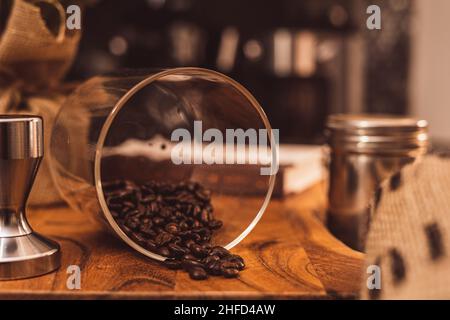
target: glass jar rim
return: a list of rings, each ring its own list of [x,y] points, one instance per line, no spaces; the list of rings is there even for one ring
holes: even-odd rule
[[[159,71],[147,77],[135,85],[130,89],[118,100],[102,126],[95,150],[94,165],[94,176],[95,186],[102,212],[110,226],[119,237],[126,243],[134,249],[144,255],[159,261],[165,261],[167,258],[148,250],[144,248],[128,237],[115,221],[107,205],[103,190],[101,178],[101,164],[102,152],[105,140],[112,124],[116,116],[134,94],[151,83],[167,76],[181,74],[190,72],[212,76],[222,79],[229,84],[247,99],[251,105],[257,112],[264,125],[267,132],[271,150],[277,147],[273,139],[272,128],[264,111],[256,99],[246,88],[236,81],[229,77],[219,72],[208,69],[195,67],[180,67]],[[269,175],[269,185],[263,202],[259,210],[254,218],[246,228],[232,241],[223,247],[229,250],[242,241],[253,229],[262,217],[269,203],[274,188],[275,182],[276,174]],[[273,161],[278,161],[273,159],[271,165],[273,165]]]

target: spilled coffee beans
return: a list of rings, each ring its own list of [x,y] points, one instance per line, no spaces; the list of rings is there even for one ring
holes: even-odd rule
[[[130,181],[120,180],[104,183],[103,188],[107,203],[114,218],[123,231],[134,241],[148,250],[167,257],[163,264],[168,268],[174,270],[183,269],[188,272],[191,278],[197,280],[207,279],[209,275],[221,275],[228,278],[237,277],[240,271],[245,268],[244,260],[240,256],[232,254],[223,247],[211,245],[212,234],[223,226],[222,221],[215,219],[210,199],[210,192],[197,183],[193,182],[183,182],[176,184],[155,182],[151,181],[141,185],[137,185]]]

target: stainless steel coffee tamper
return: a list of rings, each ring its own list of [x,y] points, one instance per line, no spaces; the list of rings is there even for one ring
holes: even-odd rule
[[[52,271],[58,268],[60,264],[60,248],[57,243],[34,232],[27,221],[25,210],[27,200],[43,156],[43,119],[36,116],[14,115],[1,115],[0,120],[0,280],[4,280],[26,278],[41,275]]]

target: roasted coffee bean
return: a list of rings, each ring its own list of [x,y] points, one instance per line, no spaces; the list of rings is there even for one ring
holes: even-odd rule
[[[161,232],[156,236],[155,241],[156,245],[160,247],[161,246],[163,246],[169,243],[173,238],[174,237],[170,234],[165,232]]]
[[[183,215],[181,211],[177,210],[175,210],[175,212],[173,214],[175,217],[179,219],[183,218]]]
[[[178,198],[175,196],[168,195],[164,197],[164,202],[170,204],[176,204],[178,202]]]
[[[192,246],[196,244],[192,239],[188,239],[190,240],[185,241],[185,244],[186,248],[190,249]]]
[[[185,221],[181,221],[183,222],[180,222],[179,226],[181,230],[186,231],[189,227],[189,226]]]
[[[215,255],[211,255],[213,256],[208,256],[202,261],[207,265],[208,265],[214,262],[216,262],[220,261],[220,257]]]
[[[145,222],[141,224],[139,228],[140,232],[148,236],[152,236],[154,233],[154,231],[152,229],[153,225],[151,221],[145,223]]]
[[[169,258],[169,259],[164,260],[163,265],[167,267],[169,269],[174,270],[178,270],[182,268],[181,263],[181,261],[174,259]]]
[[[163,256],[168,257],[170,257],[170,250],[166,247],[161,247],[158,249],[158,253]]]
[[[130,211],[128,210],[130,209],[126,210],[125,209],[120,203],[107,203],[110,210],[111,211],[115,211],[120,212],[120,215],[123,216],[122,213],[126,213],[126,211]]]
[[[239,256],[235,255],[230,255],[232,256],[226,257],[227,261],[233,262],[238,270],[243,270],[245,267],[245,263],[243,259]]]
[[[191,255],[193,254],[188,253],[186,254],[182,257],[184,260],[196,260],[195,256]]]
[[[204,242],[209,242],[211,238],[211,231],[209,229],[203,228],[197,232],[201,237],[201,241]],[[208,251],[210,251],[209,249]]]
[[[195,182],[191,181],[190,181],[186,183],[186,188],[190,191],[195,191],[196,187],[197,189],[197,184]]]
[[[200,228],[195,230],[194,231],[201,236],[209,235],[210,234],[210,230],[206,228],[202,227],[204,228]]]
[[[165,221],[163,218],[159,217],[155,217],[153,220],[153,224],[157,226],[163,225]]]
[[[172,215],[172,211],[168,208],[162,208],[159,213],[161,217],[166,218],[170,217]]]
[[[152,224],[151,219],[147,217],[145,215],[140,217],[140,221],[142,225]]]
[[[122,204],[124,207],[132,209],[136,208],[137,204],[131,201],[123,201]]]
[[[193,259],[195,260],[187,259],[183,259],[182,262],[183,269],[188,270],[195,267],[199,267],[203,268],[205,266],[200,261]]]
[[[202,245],[202,250],[204,253],[204,257],[208,256],[211,250],[211,246],[207,244],[202,244],[201,247]]]
[[[114,195],[106,199],[106,202],[108,206],[111,210],[111,208],[117,209],[115,208],[122,208],[123,206],[122,201],[123,203],[123,199]]]
[[[213,261],[207,265],[207,271],[212,275],[222,275],[222,271],[220,267],[220,261]]]
[[[124,180],[113,180],[111,181],[104,181],[102,184],[103,192],[107,194],[117,190],[120,189],[122,189],[126,187],[126,181]]]
[[[237,264],[231,261],[222,261],[221,264],[221,269],[227,269],[231,268],[233,269],[237,269]]]
[[[148,230],[148,231],[144,233],[142,233],[146,236],[151,239],[154,239],[158,234],[157,232],[152,229]]]
[[[198,216],[199,218],[199,216],[202,211],[201,207],[197,205],[193,208],[193,212],[192,215],[197,218]]]
[[[184,256],[186,254],[187,250],[188,249],[182,248],[182,247],[178,245],[173,243],[169,243],[168,246],[169,249],[173,255],[173,256],[178,257]]]
[[[181,244],[182,240],[181,237],[177,236],[174,236],[173,241],[172,239],[172,243],[177,244]]]
[[[196,244],[195,244],[190,247],[191,254],[192,253],[195,257],[200,258],[204,258],[206,255],[207,257],[208,252],[205,248],[200,245]]]
[[[156,226],[158,227],[154,227],[154,231],[155,231],[157,235],[161,233],[165,233],[166,232],[164,228],[161,226]]]
[[[120,191],[115,191],[115,192],[108,195],[106,201],[108,205],[113,204],[121,204],[122,206],[123,201],[125,201],[126,200],[125,195],[126,197],[129,193],[128,191],[118,190]]]
[[[180,230],[179,226],[177,224],[173,223],[170,223],[166,225],[165,228],[166,231],[172,234],[177,234]]]
[[[139,211],[140,210],[133,209],[129,209],[131,210],[127,211],[127,219],[130,218],[134,218],[132,219],[136,218],[138,219],[144,214]]]
[[[240,272],[241,271],[245,269],[245,263],[241,261],[235,261],[236,266],[237,264],[237,268]]]
[[[192,233],[190,237],[193,241],[197,243],[201,241],[201,236],[196,233]]]
[[[132,230],[129,228],[123,223],[119,224],[120,227],[127,235],[132,233]]]
[[[121,210],[121,217],[122,215],[125,219],[126,218],[132,214],[132,213],[135,209],[128,207],[123,207],[122,205]]]
[[[146,240],[145,247],[150,251],[156,252],[157,248],[157,247],[156,243],[152,240],[148,240],[147,242]]]
[[[115,203],[116,201],[116,203],[120,201],[122,205],[127,206],[135,206],[134,202],[136,199],[136,197],[133,191],[127,190],[123,190],[125,191],[121,191],[115,194],[115,198],[113,197]]]
[[[222,247],[218,246],[216,246],[212,248],[209,254],[212,255],[216,255],[222,258],[226,257],[230,255],[230,252],[226,249]]]
[[[141,245],[145,244],[147,240],[145,237],[138,233],[131,233],[130,238],[134,241]]]
[[[202,227],[202,223],[200,221],[196,220],[194,220],[194,222],[192,224],[192,228],[198,228]]]
[[[134,241],[148,250],[169,258],[162,264],[171,269],[185,269],[193,279],[199,280],[208,278],[208,274],[229,277],[237,277],[239,270],[246,268],[243,259],[239,256],[233,255],[227,250],[218,246],[212,247],[210,243],[214,231],[220,229],[223,225],[222,221],[215,219],[211,202],[211,192],[195,182],[182,182],[174,184],[151,181],[141,185],[126,180],[119,180],[104,183],[105,198],[113,217],[124,232]]]
[[[141,203],[146,204],[150,203],[156,200],[156,196],[154,194],[150,194],[148,195],[147,195],[140,200]]]
[[[145,207],[144,215],[149,218],[151,218],[155,217],[156,213],[152,211],[147,207],[146,209]]]
[[[157,202],[156,201],[152,201],[149,205],[149,208],[151,212],[157,212],[159,211],[159,207]]]
[[[238,261],[244,263],[244,261],[242,257],[238,255],[230,254],[232,255],[228,256],[227,260],[232,261]]]
[[[191,237],[192,231],[188,230],[184,231],[182,231],[178,233],[178,237],[179,236],[184,240],[187,242]]]
[[[213,220],[208,223],[209,228],[213,229],[211,230],[216,230],[221,228],[223,226],[223,222],[219,220]]]
[[[202,189],[203,190],[197,190],[195,193],[195,194],[197,197],[199,199],[203,201],[209,201],[210,199],[210,192],[206,190]]]
[[[188,205],[188,209],[187,211],[192,215],[193,213],[193,209],[192,211],[193,206],[191,204],[195,202],[194,199],[194,197],[192,195],[185,193],[181,194],[180,195],[178,198],[179,201],[186,204],[190,204]]]
[[[228,268],[223,270],[222,271],[222,275],[227,278],[234,278],[238,276],[239,272],[239,270],[238,269]]]
[[[139,227],[140,223],[139,219],[135,218],[128,218],[127,220],[126,218],[124,225],[133,230],[137,229]]]
[[[209,222],[209,212],[206,210],[202,210],[200,218],[203,223],[205,223]]]
[[[207,272],[202,268],[200,267],[194,267],[189,270],[189,274],[192,279],[197,280],[203,280],[208,278]]]

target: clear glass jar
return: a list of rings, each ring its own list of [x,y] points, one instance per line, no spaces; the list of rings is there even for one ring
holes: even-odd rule
[[[230,78],[214,71],[198,68],[178,68],[158,71],[128,71],[113,75],[96,77],[85,82],[66,100],[57,118],[53,129],[51,146],[52,176],[63,198],[74,208],[95,218],[137,251],[149,257],[159,260],[166,259],[157,253],[150,251],[131,239],[119,226],[112,215],[105,199],[104,184],[120,179],[141,183],[148,181],[164,182],[168,181],[176,183],[190,181],[198,182],[212,191],[211,201],[216,218],[223,220],[223,226],[213,238],[212,243],[230,249],[240,242],[255,226],[262,216],[269,202],[275,181],[275,175],[261,175],[261,168],[274,165],[275,158],[271,156],[265,162],[236,164],[220,164],[190,163],[175,164],[173,158],[173,149],[178,143],[172,139],[175,130],[182,128],[194,137],[199,128],[194,123],[201,124],[202,133],[213,128],[219,130],[225,138],[228,129],[250,129],[267,134],[267,153],[273,154],[275,143],[270,124],[260,105],[246,89]],[[193,143],[198,142],[202,146],[208,144],[192,138]],[[246,141],[244,150],[250,150],[251,145]],[[233,153],[239,151],[233,147]]]

